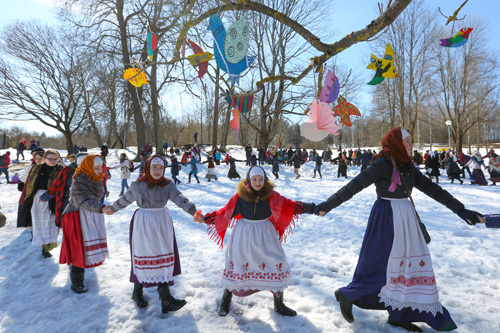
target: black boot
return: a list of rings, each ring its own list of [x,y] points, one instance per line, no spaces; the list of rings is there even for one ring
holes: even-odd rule
[[[225,316],[228,314],[230,305],[232,298],[232,292],[231,292],[227,289],[225,289],[223,295],[221,302],[221,304],[218,311],[219,316]]]
[[[44,258],[48,258],[52,257],[52,254],[50,252],[46,251],[44,251],[43,247],[42,249],[42,255]]]
[[[340,307],[341,313],[346,321],[350,323],[354,322],[354,318],[352,312],[353,302],[344,296],[339,289],[334,292],[334,293],[336,300],[340,303]]]
[[[283,292],[281,292],[279,299],[274,292],[273,294],[274,302],[274,310],[278,313],[284,316],[295,316],[298,314],[292,309],[291,309],[284,304],[283,299]]]
[[[139,308],[143,308],[147,306],[148,306],[148,302],[146,298],[143,295],[143,285],[140,283],[134,283],[134,288],[132,296],[132,298],[137,304]]]
[[[74,292],[79,294],[84,293],[86,293],[88,290],[83,283],[84,279],[85,270],[82,268],[74,266],[72,266],[70,274],[71,282],[71,288]]]
[[[389,315],[388,320],[388,324],[389,324],[396,327],[400,327],[410,332],[423,332],[423,330],[421,328],[410,322],[399,322],[394,319]]]
[[[187,302],[184,300],[180,300],[176,299],[171,295],[168,283],[163,283],[158,289],[159,296],[161,301],[162,313],[167,313],[171,311],[176,311],[183,307]]]

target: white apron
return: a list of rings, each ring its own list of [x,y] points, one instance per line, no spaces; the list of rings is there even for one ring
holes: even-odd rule
[[[106,234],[104,214],[95,213],[82,208],[79,209],[79,214],[84,245],[85,259],[86,266],[92,266],[103,262],[106,258],[110,258],[107,245],[107,238]]]
[[[394,239],[387,266],[386,283],[379,294],[380,302],[384,302],[386,306],[390,306],[394,309],[402,309],[408,307],[431,313],[435,316],[437,312],[443,313],[443,308],[440,302],[430,254],[419,226],[414,208],[408,199],[381,198],[385,200],[390,200],[393,213]]]
[[[47,190],[39,190],[34,194],[33,204],[31,209],[33,238],[32,239],[32,245],[43,245],[57,242],[58,228],[55,224],[55,214],[50,211],[49,204],[48,202],[39,202],[39,197],[44,194]]]
[[[161,283],[173,281],[173,273],[175,260],[174,253],[174,233],[173,222],[170,214],[166,208],[151,208],[149,209],[141,208],[135,213],[132,234],[132,242],[131,246],[132,252],[132,262],[133,272],[141,283]]]
[[[274,292],[282,292],[288,285],[290,278],[290,269],[277,232],[273,224],[269,219],[259,220],[247,220],[243,218],[236,222],[229,238],[225,256],[225,263],[221,273],[221,286],[230,290],[240,291],[257,290],[268,290]]]

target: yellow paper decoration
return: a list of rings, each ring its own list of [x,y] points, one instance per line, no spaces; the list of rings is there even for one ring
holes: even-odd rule
[[[139,69],[134,68],[130,68],[125,70],[123,77],[126,81],[127,80],[133,85],[137,87],[141,87],[144,84],[148,84],[147,78],[144,72]]]

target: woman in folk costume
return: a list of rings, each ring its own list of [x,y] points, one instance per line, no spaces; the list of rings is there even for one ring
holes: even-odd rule
[[[134,283],[134,289],[132,297],[140,308],[146,307],[148,302],[143,295],[143,287],[147,288],[156,286],[161,300],[162,313],[177,311],[185,305],[187,301],[175,299],[171,294],[169,286],[174,284],[173,276],[181,274],[179,256],[172,218],[166,206],[169,200],[189,214],[193,216],[196,211],[195,205],[182,195],[173,182],[164,177],[165,167],[163,158],[159,155],[154,155],[146,161],[143,175],[130,185],[130,189],[110,207],[110,212],[117,212],[135,201],[139,208],[132,217],[130,228],[130,241],[132,268],[131,269],[130,282]],[[154,262],[149,258],[157,258]]]
[[[62,219],[63,239],[59,263],[72,265],[70,274],[72,290],[77,293],[84,293],[88,291],[84,284],[85,268],[100,266],[109,256],[104,216],[106,206],[99,201],[105,193],[103,173],[103,159],[97,155],[87,155],[76,169],[73,177],[73,181],[71,186],[69,203],[64,210]]]
[[[40,199],[40,198],[52,185],[60,172],[65,166],[58,164],[60,160],[60,156],[58,152],[54,150],[47,150],[44,154],[45,162],[36,166],[31,170],[26,187],[26,194],[22,209],[26,218],[25,222],[25,226],[32,226],[33,237],[32,240],[32,245],[42,245],[42,254],[44,258],[48,258],[52,256],[50,251],[57,246],[57,238],[59,229],[55,224],[55,218],[56,200],[52,199],[46,202]]]
[[[496,182],[500,182],[500,156],[493,152],[490,156],[489,159],[488,169],[490,174],[490,180],[494,183],[491,185],[496,185]]]
[[[485,185],[489,185],[485,178],[484,174],[481,168],[482,167],[486,168],[484,161],[479,151],[475,151],[475,152],[471,157],[470,161],[465,165],[467,166],[471,166],[473,170],[472,179],[471,184]]]
[[[18,184],[18,191],[22,192],[18,203],[18,207],[17,226],[19,228],[23,227],[28,228],[32,231],[31,220],[28,225],[26,221],[27,215],[31,215],[29,211],[26,212],[22,209],[24,202],[26,196],[27,186],[25,186],[28,181],[31,171],[34,167],[43,163],[44,161],[44,151],[37,151],[33,153],[32,152],[33,158],[32,157],[33,162],[25,169],[25,173],[20,177],[20,181]]]
[[[361,308],[387,310],[389,314],[388,323],[408,330],[421,332],[422,330],[411,322],[425,322],[436,330],[445,331],[454,330],[456,326],[446,308],[440,303],[429,250],[418,222],[416,212],[407,193],[415,187],[454,212],[469,224],[484,223],[485,221],[481,214],[465,209],[463,204],[446,191],[426,177],[413,165],[411,154],[413,146],[408,132],[398,127],[390,130],[382,140],[382,150],[375,158],[370,166],[326,201],[316,206],[315,214],[323,215],[351,198],[357,193],[374,183],[378,198],[374,204],[369,219],[353,280],[348,286],[335,291],[335,296],[340,305],[342,315],[349,322],[353,322],[352,305],[356,305]]]
[[[461,172],[462,172],[458,164],[458,160],[456,156],[450,151],[446,154],[446,158],[440,163],[447,168],[447,174],[450,179],[452,184],[456,178],[462,185],[464,183],[463,182],[460,178]]]
[[[217,176],[215,174],[215,165],[212,157],[210,156],[209,156],[207,161],[203,163],[208,163],[207,169],[209,170],[205,176],[205,179],[206,177],[209,183],[211,180],[212,179],[217,180]]]
[[[440,169],[441,165],[440,165],[438,156],[437,156],[436,152],[432,151],[430,151],[425,162],[425,166],[426,172],[429,177],[432,180],[434,176],[436,180],[436,183],[439,183]]]
[[[236,162],[244,162],[246,161],[237,160],[228,154],[226,156],[227,163],[229,163],[229,169],[227,177],[230,179],[236,178],[241,179],[241,177],[237,171],[236,168]]]
[[[263,168],[258,165],[250,168],[246,179],[241,181],[237,188],[237,192],[222,209],[205,215],[198,214],[194,217],[196,222],[208,224],[209,233],[217,242],[222,247],[224,236],[228,227],[233,227],[227,246],[225,257],[225,262],[221,278],[221,286],[225,288],[218,314],[225,317],[229,311],[229,306],[233,294],[240,297],[247,296],[262,290],[268,290],[273,293],[274,301],[274,310],[284,316],[295,316],[296,312],[286,306],[283,302],[283,292],[290,280],[290,269],[284,252],[281,243],[291,231],[299,214],[306,213],[313,214],[315,205],[287,199],[274,191],[274,185],[268,179]]]

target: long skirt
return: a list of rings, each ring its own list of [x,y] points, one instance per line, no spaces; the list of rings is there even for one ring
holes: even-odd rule
[[[474,181],[470,182],[473,184],[484,185],[488,185],[488,183],[485,178],[483,171],[480,169],[473,169],[473,175]]]
[[[346,287],[340,289],[343,295],[352,301],[360,308],[386,310],[397,322],[425,322],[436,330],[451,330],[457,328],[446,308],[440,303],[430,255],[416,218],[415,210],[408,199],[384,199],[380,198],[374,204],[369,219],[356,269],[351,283]]]
[[[232,179],[235,178],[241,178],[241,177],[238,172],[237,172],[235,167],[230,167],[229,171],[228,172],[228,178]]]
[[[210,179],[208,180],[213,179],[215,179],[216,181],[217,178],[215,174],[215,168],[208,168],[208,171],[206,175],[205,174],[205,178]]]
[[[107,240],[103,214],[94,213],[82,208],[78,211],[72,212],[64,214],[62,219],[63,239],[59,263],[64,264],[73,265],[82,268],[87,268],[99,266],[104,262],[105,258],[110,258],[107,246]]]
[[[490,180],[494,182],[500,182],[500,170],[495,169],[490,166],[489,170],[490,176]]]
[[[173,286],[173,277],[181,273],[179,257],[175,236],[172,218],[166,207],[149,209],[141,208],[136,211],[132,219],[130,229],[131,271],[130,281],[134,283],[138,282],[143,284],[146,287],[158,286],[164,283],[168,283]]]
[[[40,202],[39,197],[47,191],[45,190],[39,190],[35,193],[33,204],[31,210],[32,221],[33,227],[33,234],[32,245],[43,245],[53,243],[57,243],[58,228],[55,224],[55,214],[51,212],[48,202]]]
[[[225,263],[221,273],[221,286],[232,291],[236,296],[246,296],[256,291],[267,290],[274,292],[281,292],[287,287],[290,280],[290,269],[277,232],[272,222],[268,219],[262,220],[247,220],[243,218],[236,222],[229,238],[225,256]]]

